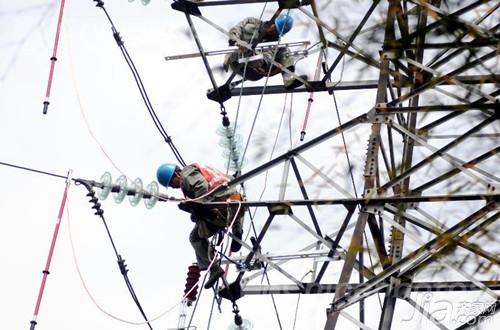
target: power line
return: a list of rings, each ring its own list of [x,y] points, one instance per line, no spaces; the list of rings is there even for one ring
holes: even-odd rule
[[[11,164],[10,163],[0,162],[0,165],[2,165],[10,167],[24,170],[36,173],[42,174],[59,178],[63,179],[67,179],[67,176],[57,174],[40,170],[35,169],[27,167]]]
[[[76,184],[83,184],[88,191],[87,195],[90,199],[89,203],[93,204],[92,209],[94,209],[96,214],[102,221],[104,225],[109,239],[114,251],[117,258],[117,262],[121,273],[124,279],[128,290],[131,294],[132,298],[144,319],[150,330],[153,330],[150,321],[146,315],[133,287],[128,276],[128,270],[125,261],[122,257],[118,252],[106,221],[103,215],[104,211],[101,209],[101,205],[98,201],[98,199],[95,195],[95,192],[92,186],[82,180],[76,180]]]
[[[96,2],[96,6],[102,9],[111,25],[113,36],[124,57],[127,64],[131,70],[142,98],[151,117],[157,129],[169,146],[180,165],[187,166],[172,140],[171,136],[169,136],[160,121],[154,109],[135,65],[128,52],[112,20],[104,6],[104,2],[100,0],[93,0]]]

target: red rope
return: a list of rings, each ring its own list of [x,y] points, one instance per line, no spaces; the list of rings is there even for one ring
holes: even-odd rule
[[[45,268],[43,271],[43,276],[35,308],[34,313],[33,319],[31,322],[32,326],[31,329],[34,329],[34,325],[36,325],[36,321],[38,314],[43,294],[47,278],[50,272],[49,273],[50,266],[52,259],[57,238],[59,229],[65,206],[70,181],[68,178],[62,199],[59,211],[58,216],[53,235]]]
[[[64,10],[65,0],[61,0],[58,20],[57,27],[54,44],[52,56],[50,59],[51,63],[48,80],[45,98],[44,104],[43,113],[46,114],[48,109],[50,95],[52,83],[55,64],[57,60],[57,52],[60,32],[63,14]]]

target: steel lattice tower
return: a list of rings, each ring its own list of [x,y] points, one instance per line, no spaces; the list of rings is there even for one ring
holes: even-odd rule
[[[449,292],[482,291],[495,301],[462,324],[458,329],[474,328],[482,319],[498,313],[499,244],[495,237],[487,241],[487,233],[498,233],[500,168],[498,164],[500,91],[499,32],[500,3],[493,1],[388,0],[360,1],[360,8],[364,13],[349,34],[340,33],[323,19],[330,9],[321,9],[325,2],[312,1],[277,1],[282,8],[293,10],[317,30],[321,48],[335,52],[335,57],[327,63],[321,77],[293,91],[333,93],[343,91],[377,91],[370,107],[362,114],[240,175],[230,185],[236,186],[263,175],[270,169],[283,166],[280,194],[277,200],[243,202],[245,207],[267,209],[267,216],[252,244],[243,241],[244,257],[232,260],[239,263],[239,274],[232,283],[246,295],[269,294],[330,294],[332,303],[327,308],[325,329],[334,329],[341,314],[361,328],[366,328],[364,300],[379,294],[383,299],[378,324],[378,329],[391,329],[396,304],[408,304],[441,329],[448,328],[411,297],[412,292]],[[359,196],[354,196],[337,185],[334,178],[323,172],[304,156],[328,141],[346,135],[361,125],[369,132],[364,160]],[[229,81],[218,86],[192,19],[193,15],[218,30],[223,30],[202,15],[203,7],[266,2],[257,0],[195,1],[174,1],[173,8],[184,12],[213,85],[207,96],[213,100],[224,102],[232,96],[285,93],[284,86],[248,87],[238,88]],[[274,221],[282,216],[299,225],[314,243],[287,255],[262,254],[260,250]],[[344,57],[351,59],[346,65],[363,64],[378,73],[378,78],[332,83],[330,79]],[[310,189],[303,172],[312,172],[339,193],[332,198],[316,199],[309,196]],[[280,284],[251,286],[251,280],[263,274],[258,264],[267,264],[267,271],[279,272],[285,280]],[[286,266],[289,260],[311,260],[311,279],[306,281]],[[443,271],[460,274],[464,281],[440,279],[429,281],[429,276],[418,276],[439,264]],[[371,39],[362,33],[367,26],[377,23],[383,33]],[[458,217],[442,214],[447,205],[464,205]],[[287,184],[296,184],[301,198],[285,198]],[[359,317],[347,316],[344,309],[359,304]],[[383,21],[373,22],[375,11],[383,12]],[[328,272],[333,266],[340,270],[339,276],[331,277]],[[324,226],[333,222],[336,228],[332,234]],[[465,256],[467,267],[457,261],[457,255]],[[373,252],[373,265],[367,262],[369,250]],[[208,203],[220,207],[226,203]],[[325,210],[334,209],[334,217]],[[447,166],[435,166],[437,161]]]

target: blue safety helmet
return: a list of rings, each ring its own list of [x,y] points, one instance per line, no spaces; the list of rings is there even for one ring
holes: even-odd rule
[[[287,14],[284,14],[279,16],[275,19],[275,24],[277,33],[281,36],[285,34],[290,31],[293,25],[293,17]]]
[[[177,166],[178,165],[167,163],[166,163],[159,166],[156,174],[158,182],[162,185],[166,187],[168,187],[169,184],[176,170]]]

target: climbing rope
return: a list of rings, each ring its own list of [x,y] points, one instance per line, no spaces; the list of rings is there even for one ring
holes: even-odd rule
[[[295,330],[296,322],[298,313],[299,305],[301,295],[299,292],[297,299],[297,301],[295,311],[293,326],[293,330]],[[309,270],[309,271],[305,273],[301,279],[301,283],[304,279],[308,274],[312,273],[312,270]]]
[[[272,293],[270,294],[278,324],[280,329],[282,329],[281,321],[274,296]],[[258,236],[253,219],[252,214],[249,212],[251,227],[253,231],[254,235],[254,237],[258,237]],[[270,283],[269,277],[267,273],[267,266],[264,268],[263,275],[261,276],[265,277],[268,285],[272,285]]]
[[[102,145],[96,136],[91,128],[84,109],[80,93],[80,90],[77,81],[75,72],[75,68],[73,60],[73,56],[71,40],[70,35],[70,27],[65,25],[66,37],[66,41],[68,45],[68,57],[69,61],[70,73],[71,78],[77,99],[78,104],[80,113],[83,119],[88,132],[94,141],[98,146],[103,154],[117,171],[122,174],[125,175],[123,171],[119,168],[111,158]]]
[[[293,100],[293,93],[291,93],[289,112],[288,120],[288,124],[289,142],[289,149],[291,149],[293,148],[292,135],[292,118]]]
[[[210,328],[213,312],[213,308],[214,310],[216,300],[217,300],[216,296],[215,294],[212,300],[211,308],[210,309],[209,318],[207,324],[207,330],[210,330]]]
[[[285,114],[287,101],[288,93],[285,96],[284,104],[277,131],[275,137],[272,149],[269,157],[269,161],[272,160],[277,145],[277,141],[278,141],[284,115]],[[258,201],[261,201],[265,192],[266,188],[267,190],[268,174],[269,170],[266,170],[264,178],[264,186],[258,199]],[[253,216],[254,217],[259,208],[255,208],[255,210]],[[293,93],[291,93],[291,98],[293,98]]]
[[[242,79],[240,91],[238,99],[235,119],[233,131],[233,136],[235,136],[240,112],[241,103],[245,81],[245,79]],[[262,18],[267,7],[267,2],[265,2],[261,12],[258,19],[262,21]],[[254,44],[254,40],[257,36],[257,34],[258,30],[254,30],[254,31],[250,40],[250,44]],[[247,70],[249,61],[245,61],[243,69],[243,77],[247,76],[246,75]],[[236,166],[236,173],[240,173],[241,171],[242,163],[243,161],[243,157],[238,165],[237,163]],[[228,161],[227,171],[226,173],[230,172],[229,171],[229,163]]]
[[[222,242],[223,240],[222,246],[229,246],[228,241],[229,243],[229,237],[228,233],[232,231],[231,230],[234,224],[238,218],[239,213],[241,210],[242,206],[241,201],[236,201],[238,202],[238,206],[233,218],[230,223],[231,224],[227,227],[227,231],[223,234],[223,237]],[[196,301],[190,320],[188,324],[187,329],[191,328],[190,327],[195,314],[196,310],[199,300],[199,297]],[[217,261],[217,258],[214,256],[211,261],[207,269],[211,269],[212,265]],[[203,283],[205,283],[206,278],[209,272],[207,271],[205,274],[203,279]],[[202,291],[201,293],[200,291],[200,297],[201,295]]]
[[[267,86],[270,75],[272,68],[271,64],[267,73],[265,81],[263,90],[260,96],[259,102],[252,126],[247,141],[244,152],[240,160],[240,164],[237,168],[237,173],[239,173],[252,135],[255,125],[256,120],[260,109],[264,93]],[[239,117],[240,110],[242,97],[242,88],[241,88],[239,97],[238,102],[235,122],[233,130],[233,135],[236,134],[237,125]],[[274,297],[272,297],[274,306],[277,316],[280,329],[282,328],[275,302]],[[247,68],[248,62],[246,60],[243,70],[243,77],[245,76]],[[215,297],[212,303],[212,308],[210,314],[210,321],[212,316]],[[273,153],[276,146],[277,140],[279,133],[279,129],[273,148]],[[256,32],[255,30],[250,42],[252,45],[252,42],[256,36]],[[273,53],[273,61],[278,50],[277,46]],[[266,3],[261,13],[260,18],[261,19],[263,15],[267,3]],[[256,232],[253,223],[253,218],[251,222],[254,232]],[[224,253],[219,252],[221,256],[227,258]],[[280,128],[283,117],[283,113],[280,120]],[[229,161],[228,164],[226,171],[229,171]],[[281,40],[281,35],[278,41],[278,46]],[[228,118],[224,115],[221,110],[221,114],[223,114],[223,118]],[[229,233],[232,224],[227,230]],[[242,87],[245,80],[243,79],[242,83]],[[239,212],[238,210],[235,214],[237,215]],[[195,311],[193,311],[193,317]],[[189,324],[191,324],[191,320]],[[286,105],[286,98],[285,103]],[[268,281],[269,284],[269,278]]]
[[[358,199],[358,195],[352,170],[352,167],[350,159],[347,148],[347,144],[345,138],[344,132],[342,130],[341,135],[342,139],[346,158],[348,165],[351,181],[354,191],[356,199],[357,197]],[[332,94],[335,106],[337,117],[339,123],[339,127],[342,126],[342,122],[340,116],[336,98],[335,94],[332,90]]]
[[[244,161],[249,145],[255,126],[261,107],[264,95],[265,95],[265,91],[267,87],[270,75],[272,69],[272,65],[270,65],[261,94],[260,95],[258,105],[255,114],[247,140],[241,159],[241,164]],[[281,41],[281,36],[280,36],[275,50],[273,52],[273,61],[278,51],[278,47]]]

